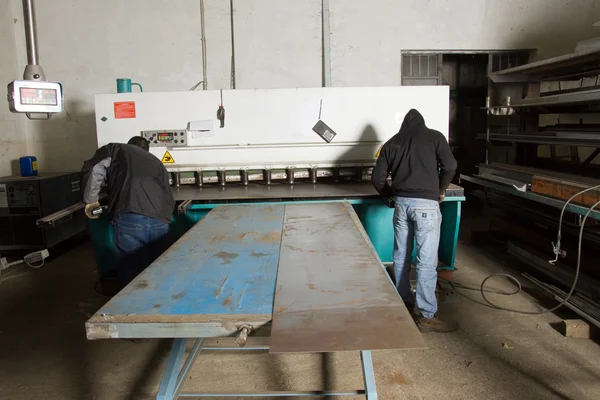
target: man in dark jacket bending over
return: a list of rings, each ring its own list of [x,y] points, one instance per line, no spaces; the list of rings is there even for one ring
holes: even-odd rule
[[[417,272],[416,302],[417,325],[422,332],[448,332],[456,330],[459,326],[455,321],[443,321],[437,314],[437,303],[435,292],[437,281],[438,248],[440,239],[441,215],[439,204],[455,173],[457,165],[447,141],[441,133],[426,126],[422,115],[416,110],[412,109],[407,113],[398,133],[382,146],[372,177],[372,182],[379,193],[385,196],[393,196],[395,201],[394,224],[395,239],[394,248],[394,271],[397,288],[409,311],[416,305],[409,277],[412,259],[413,244],[416,240],[417,254],[416,268]],[[387,179],[391,173],[392,185],[388,186]]]
[[[164,251],[168,245],[167,238],[174,206],[174,201],[170,186],[168,173],[162,163],[149,152],[149,143],[144,138],[137,136],[130,139],[128,144],[110,143],[98,149],[93,158],[85,162],[82,171],[83,175],[82,184],[86,215],[92,219],[99,218],[91,212],[100,206],[99,202],[100,192],[105,190],[108,198],[108,213],[114,228],[114,245],[116,256],[117,275],[121,288],[129,283]]]

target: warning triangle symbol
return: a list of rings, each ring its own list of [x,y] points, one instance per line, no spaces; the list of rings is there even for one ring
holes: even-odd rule
[[[383,146],[381,146],[378,150],[375,155],[375,158],[378,158],[380,156],[380,152],[381,152]]]
[[[175,163],[175,161],[169,152],[170,151],[166,151],[162,158],[161,162],[164,163]]]

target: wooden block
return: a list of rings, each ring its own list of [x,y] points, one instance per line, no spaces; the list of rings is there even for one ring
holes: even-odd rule
[[[564,327],[564,331],[563,333],[565,337],[580,338],[589,339],[591,336],[591,332],[590,327],[588,323],[580,319],[574,319],[572,320],[563,320]]]

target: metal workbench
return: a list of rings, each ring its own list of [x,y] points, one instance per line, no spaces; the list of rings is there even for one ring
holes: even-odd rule
[[[275,315],[273,308],[278,271],[282,268],[280,257],[285,223],[286,208],[298,205],[264,204],[263,205],[223,206],[213,210],[123,290],[96,313],[85,325],[88,339],[153,338],[174,338],[173,346],[166,366],[157,396],[160,400],[178,398],[192,366],[203,347],[204,339],[237,335],[244,326],[251,326],[253,330],[264,328]],[[394,316],[383,323],[399,336],[394,341],[394,348],[421,348],[424,344],[421,337],[389,278],[382,281],[382,266],[351,206],[347,202],[309,204],[302,207],[314,208],[320,224],[317,230],[307,227],[310,239],[296,243],[294,249],[308,251],[312,254],[337,252],[333,264],[347,265],[360,262],[363,269],[357,282],[357,275],[345,275],[341,267],[339,282],[347,282],[360,298],[347,302],[350,291],[345,291],[340,295],[346,310],[350,312],[356,308],[361,318],[377,318],[369,311],[376,296],[365,296],[377,277],[382,284],[378,286],[381,293],[390,293],[386,301],[377,305],[377,309],[387,307]],[[373,327],[384,322],[373,320],[364,327],[369,334],[370,348],[360,348],[365,389],[342,392],[297,392],[184,394],[188,397],[297,396],[364,395],[369,399],[377,399],[377,394],[370,350],[383,346],[390,340],[376,340],[377,335],[390,335],[384,330],[373,331]],[[356,236],[347,223],[339,224],[343,215],[348,217],[366,245],[359,247],[347,238],[349,234]],[[311,273],[317,287],[325,288],[335,283]],[[196,340],[185,362],[186,345],[191,338]],[[269,346],[257,346],[248,350],[266,350]],[[361,327],[352,330],[352,335],[361,335]],[[244,348],[226,347],[215,350],[239,350]],[[309,309],[316,313],[320,311],[313,305]],[[333,267],[330,259],[324,269]],[[364,265],[366,258],[374,261]],[[294,225],[293,229],[301,229],[301,225]],[[288,236],[293,227],[287,227]],[[324,211],[336,209],[337,213]],[[302,232],[293,233],[302,237]],[[341,208],[347,214],[340,214]]]

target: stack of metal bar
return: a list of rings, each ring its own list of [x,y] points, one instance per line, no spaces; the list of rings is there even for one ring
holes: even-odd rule
[[[569,288],[575,280],[574,270],[578,252],[577,240],[582,221],[582,216],[588,213],[589,208],[600,200],[600,190],[591,190],[573,198],[562,224],[564,240],[562,257],[555,263],[548,262],[553,257],[551,244],[555,239],[558,228],[560,212],[566,201],[584,189],[600,185],[600,180],[526,167],[501,164],[492,164],[479,166],[479,174],[472,177],[463,176],[464,180],[479,184],[485,187],[487,192],[485,198],[488,204],[502,211],[499,215],[491,215],[492,228],[507,234],[510,239],[507,245],[508,253],[534,268],[538,272],[555,282],[558,286],[544,282],[529,274],[524,275],[550,295],[562,302],[568,292],[560,288]],[[593,210],[590,215],[583,232],[583,250],[581,256],[581,271],[576,287],[576,292],[565,305],[594,324],[600,326],[600,272],[597,268],[598,249],[600,249],[600,210]]]
[[[600,111],[600,48],[580,48],[575,53],[523,65],[491,73],[487,104],[488,128],[486,132],[478,134],[477,138],[486,141],[485,162],[480,164],[476,175],[461,175],[461,180],[470,183],[471,192],[485,201],[493,230],[501,232],[507,241],[508,252],[531,266],[559,287],[528,275],[540,287],[558,299],[564,299],[574,280],[574,271],[580,254],[581,274],[574,295],[566,305],[600,327],[600,295],[599,291],[600,273],[596,266],[600,251],[600,209],[589,210],[600,200],[600,189],[592,189],[600,184],[598,158],[600,151],[600,127],[598,123]],[[562,225],[562,248],[556,263],[548,263],[555,256],[552,242],[556,242],[558,226]],[[579,252],[579,234],[586,214],[590,214],[582,233],[582,253]],[[500,164],[493,160],[504,160]]]

